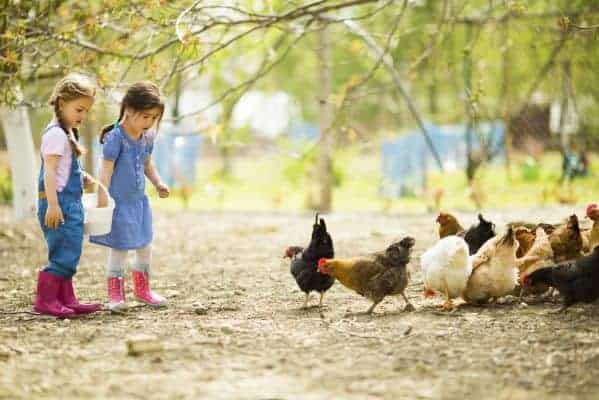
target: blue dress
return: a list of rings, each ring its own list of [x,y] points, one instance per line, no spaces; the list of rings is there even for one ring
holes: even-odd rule
[[[129,137],[119,124],[114,129],[106,134],[102,150],[104,160],[114,160],[114,168],[109,190],[110,194],[115,201],[115,208],[113,214],[111,232],[105,235],[97,236],[90,236],[90,242],[119,250],[128,250],[142,248],[151,243],[153,236],[151,211],[148,199],[145,193],[145,184],[144,163],[151,154],[153,149],[153,136],[149,133],[145,133],[136,141]]]

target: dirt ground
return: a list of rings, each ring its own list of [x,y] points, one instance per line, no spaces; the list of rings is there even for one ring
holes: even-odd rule
[[[599,311],[596,305],[577,305],[565,314],[552,314],[560,305],[551,302],[535,305],[507,304],[479,308],[463,305],[451,313],[436,311],[433,300],[423,300],[419,256],[435,239],[434,215],[333,214],[325,216],[339,256],[354,256],[379,250],[396,238],[409,233],[417,239],[408,294],[416,309],[413,313],[403,312],[402,297],[386,299],[371,316],[353,314],[367,309],[371,303],[337,284],[325,295],[325,308],[300,309],[303,298],[281,257],[287,244],[307,245],[313,216],[308,214],[188,213],[155,213],[154,289],[168,297],[170,306],[158,311],[129,301],[132,308],[123,315],[102,312],[70,321],[37,316],[30,313],[37,268],[45,262],[45,246],[35,221],[17,225],[8,222],[8,209],[1,209],[0,220],[0,399],[94,398],[169,399],[513,399],[599,399]],[[80,298],[105,301],[105,249],[87,243],[76,280]],[[570,207],[486,213],[498,226],[515,219],[555,221],[573,211]],[[128,355],[126,341],[141,334],[156,338],[164,349],[136,356]],[[458,214],[466,225],[475,221],[475,214]]]

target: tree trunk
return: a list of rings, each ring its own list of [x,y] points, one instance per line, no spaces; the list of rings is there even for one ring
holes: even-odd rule
[[[559,127],[561,148],[562,154],[566,154],[568,152],[570,145],[570,141],[569,132],[566,132],[565,125],[566,127],[566,121],[569,111],[569,96],[570,62],[569,60],[564,60],[562,63],[563,74],[562,85],[562,97],[560,113]]]
[[[222,176],[230,176],[233,170],[231,156],[232,158],[231,137],[231,126],[234,106],[239,101],[240,97],[236,97],[230,101],[223,102],[222,123],[222,131],[219,143],[219,153],[222,161],[221,172]]]
[[[320,111],[319,116],[320,132],[320,136],[319,158],[317,163],[318,197],[315,208],[320,211],[330,211],[332,204],[333,168],[332,154],[335,140],[332,124],[332,118],[333,110],[330,102],[331,86],[331,47],[328,33],[326,29],[322,29],[319,34],[319,43],[318,54],[320,62]]]
[[[467,154],[466,167],[466,174],[469,185],[473,181],[476,170],[476,166],[473,158],[472,139],[472,133],[474,118],[472,111],[471,97],[472,93],[472,88],[471,84],[472,78],[472,43],[471,39],[472,35],[472,29],[469,24],[466,28],[466,48],[464,49],[463,70],[465,97],[465,111],[467,119],[466,128],[466,150]]]
[[[14,216],[17,221],[31,217],[36,215],[37,195],[36,180],[38,172],[30,123],[27,108],[23,106],[15,108],[8,108],[3,105],[0,109],[0,118],[6,138],[8,152],[12,178],[13,196],[13,206]]]
[[[505,22],[503,29],[503,44],[504,48],[502,60],[502,80],[500,98],[500,103],[501,111],[504,127],[504,142],[505,164],[508,179],[511,179],[511,167],[512,139],[512,134],[510,124],[511,109],[510,108],[511,103],[509,94],[510,84],[511,61],[510,56],[510,47],[511,47],[509,31],[509,17]]]

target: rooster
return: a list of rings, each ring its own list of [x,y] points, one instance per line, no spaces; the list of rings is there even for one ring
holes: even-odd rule
[[[445,294],[446,300],[442,307],[446,310],[450,310],[453,308],[452,299],[461,296],[467,285],[472,270],[472,266],[469,256],[469,251],[467,243],[461,238],[456,236],[449,236],[440,240],[432,247],[427,250],[421,257],[421,262],[424,284],[424,293],[425,297],[432,297],[438,291]]]
[[[513,229],[509,227],[505,235],[491,239],[484,244],[475,255],[471,257],[472,265],[472,272],[463,296],[466,301],[470,303],[483,303],[492,298],[496,299],[506,295],[512,293],[517,283],[518,275],[518,270],[516,267],[516,252],[519,245],[515,237]]]
[[[407,268],[415,242],[412,237],[405,237],[400,241],[392,244],[384,251],[367,258],[345,259],[330,259],[322,258],[318,264],[319,271],[336,279],[344,286],[373,301],[372,306],[365,312],[370,315],[376,306],[387,296],[401,294],[406,302],[406,312],[414,309],[404,292],[407,286],[410,276]]]
[[[324,257],[329,258],[334,257],[334,250],[332,238],[327,231],[325,220],[321,218],[320,219],[317,212],[310,242],[306,249],[299,246],[291,246],[286,249],[284,257],[291,259],[290,268],[290,272],[295,279],[299,287],[305,294],[305,298],[303,308],[307,308],[310,292],[315,291],[320,293],[320,299],[319,306],[322,307],[324,294],[334,283],[334,278],[328,275],[320,273],[317,266],[319,259]]]

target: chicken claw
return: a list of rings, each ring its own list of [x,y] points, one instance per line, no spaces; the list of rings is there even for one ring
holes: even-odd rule
[[[408,298],[407,297],[404,293],[401,293],[401,294],[404,299],[406,303],[406,306],[404,307],[404,311],[409,312],[411,312],[415,310],[414,306],[410,303]]]
[[[449,295],[449,290],[447,284],[445,286],[445,290],[446,300],[443,304],[442,306],[443,310],[447,311],[451,311],[453,308],[453,304],[451,299]]]

